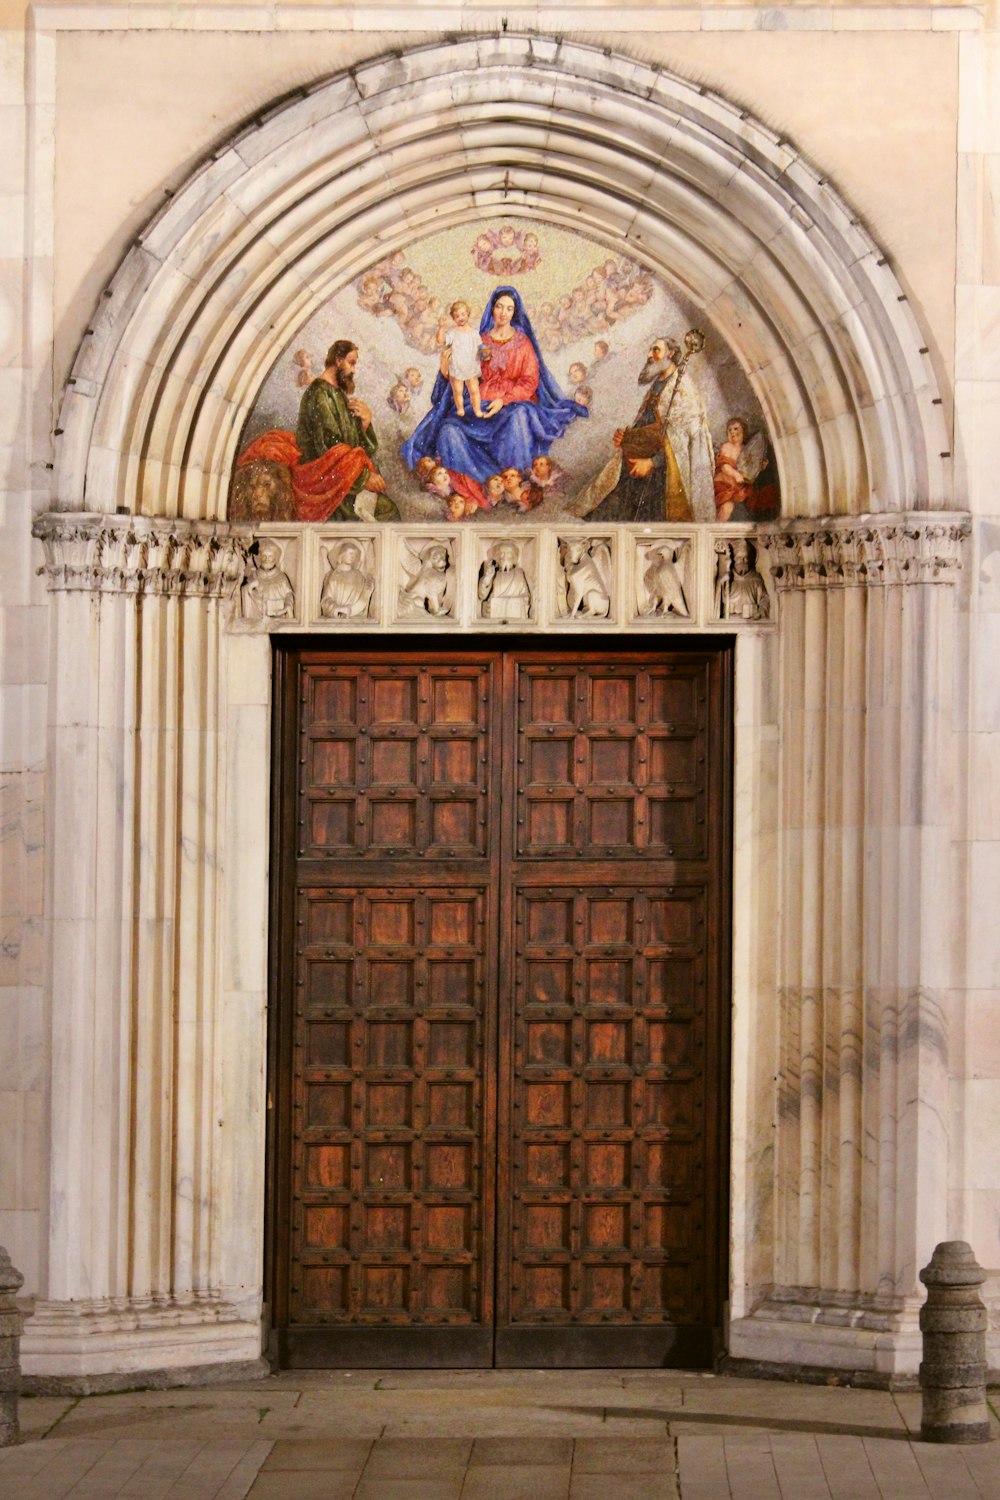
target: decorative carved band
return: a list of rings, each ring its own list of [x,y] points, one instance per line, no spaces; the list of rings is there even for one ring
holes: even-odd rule
[[[771,578],[779,591],[813,588],[955,582],[962,566],[963,544],[971,529],[968,516],[933,517],[926,513],[885,519],[873,518],[830,519],[806,525],[800,522],[788,527],[772,526],[759,529],[755,537],[769,557]]]
[[[243,577],[253,532],[224,523],[86,513],[49,513],[36,518],[31,532],[44,543],[46,561],[39,571],[45,573],[50,590],[84,590],[103,593],[176,595],[190,597],[219,598],[230,596]]]

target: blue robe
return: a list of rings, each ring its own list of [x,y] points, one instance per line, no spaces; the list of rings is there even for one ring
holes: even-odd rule
[[[585,407],[564,396],[544,362],[519,294],[513,287],[500,286],[490,296],[479,327],[481,336],[492,330],[492,304],[501,293],[510,297],[516,306],[511,326],[528,337],[539,362],[539,381],[535,401],[520,400],[504,405],[493,418],[477,418],[467,405],[465,417],[458,418],[449,380],[439,373],[433,389],[431,409],[402,448],[403,459],[412,470],[423,456],[437,457],[447,470],[469,476],[480,483],[509,466],[526,471],[535,457],[548,453],[552,442],[563,434],[573,420],[590,415]]]

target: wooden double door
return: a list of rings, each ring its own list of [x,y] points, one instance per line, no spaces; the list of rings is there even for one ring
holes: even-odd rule
[[[270,1275],[274,1350],[286,1366],[654,1366],[710,1363],[721,1319],[726,1238],[728,829],[731,652],[724,642],[673,649],[596,649],[592,640],[545,651],[532,644],[457,652],[406,642],[387,650],[278,649],[270,1185]]]

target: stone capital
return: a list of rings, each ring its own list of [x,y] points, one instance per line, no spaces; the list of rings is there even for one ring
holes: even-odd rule
[[[763,527],[754,536],[769,558],[771,577],[778,591],[956,582],[961,569],[963,546],[970,533],[970,516],[957,512],[921,512],[895,515],[785,522]]]
[[[252,529],[219,522],[80,512],[51,512],[35,518],[31,533],[42,542],[45,552],[44,572],[49,590],[141,595],[164,595],[215,599],[230,597],[244,575],[248,550],[253,540]]]

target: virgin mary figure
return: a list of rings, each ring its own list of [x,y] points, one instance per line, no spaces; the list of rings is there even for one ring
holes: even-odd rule
[[[478,417],[466,406],[465,416],[458,416],[449,380],[439,372],[433,389],[431,409],[402,448],[403,459],[412,470],[423,456],[433,456],[449,473],[455,491],[485,509],[493,504],[483,487],[484,481],[506,469],[528,470],[533,459],[548,452],[551,445],[575,419],[588,417],[587,408],[564,395],[546,366],[519,294],[512,286],[500,286],[492,293],[480,324],[481,359],[480,396],[484,416]]]

